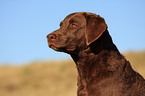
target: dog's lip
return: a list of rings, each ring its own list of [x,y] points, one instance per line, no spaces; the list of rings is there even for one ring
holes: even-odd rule
[[[55,43],[50,43],[48,44],[50,48],[54,49],[56,51],[62,51],[63,50],[65,46],[56,46]]]
[[[66,48],[67,51],[73,51],[77,48],[74,46],[69,47],[71,48]]]
[[[49,47],[57,51],[59,48],[53,45],[49,45]]]
[[[68,48],[57,47],[53,45],[50,45],[49,47],[57,51],[59,50],[63,50],[61,49],[65,50],[66,48],[66,51],[73,51],[77,48],[74,46],[72,46]]]
[[[53,49],[56,48],[56,47],[52,45],[48,46]]]
[[[77,48],[74,46],[67,47],[65,46],[56,46],[55,43],[48,43],[49,47],[57,51],[60,51],[58,50],[63,51],[73,51]]]

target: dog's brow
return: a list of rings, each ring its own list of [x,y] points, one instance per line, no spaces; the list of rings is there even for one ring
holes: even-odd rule
[[[68,22],[71,23],[77,23],[79,21],[72,19]]]
[[[73,23],[74,21],[72,18],[69,22],[69,23]]]

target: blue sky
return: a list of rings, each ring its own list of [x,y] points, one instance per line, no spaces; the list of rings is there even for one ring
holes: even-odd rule
[[[105,20],[108,26],[108,29],[112,37],[114,42],[118,48],[121,52],[133,50],[145,50],[145,0],[107,0],[71,0],[73,1],[67,0],[11,0],[0,0],[0,63],[15,63],[28,62],[38,60],[42,60],[61,59],[70,58],[70,56],[64,53],[54,51],[48,47],[46,39],[46,35],[59,28],[59,22],[63,20],[68,14],[75,12],[79,12],[83,11],[95,13],[105,18]]]

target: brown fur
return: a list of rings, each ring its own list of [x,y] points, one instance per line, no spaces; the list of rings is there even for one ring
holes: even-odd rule
[[[113,45],[112,39],[107,29],[107,26],[103,18],[98,15],[97,15],[90,13],[85,12],[81,12],[79,13],[75,13],[71,14],[64,19],[61,23],[60,29],[57,30],[53,32],[47,36],[48,40],[48,45],[55,50],[65,52],[71,55],[73,59],[76,64],[78,72],[78,89],[77,96],[145,96],[145,81],[143,77],[133,70],[130,64],[120,53],[114,44]]]

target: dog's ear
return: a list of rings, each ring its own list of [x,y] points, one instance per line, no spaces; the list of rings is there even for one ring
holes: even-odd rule
[[[84,13],[84,15],[86,19],[86,26],[87,24],[85,36],[86,38],[86,44],[89,45],[93,42],[98,39],[107,28],[107,24],[106,24],[104,19],[98,15],[90,13]]]

